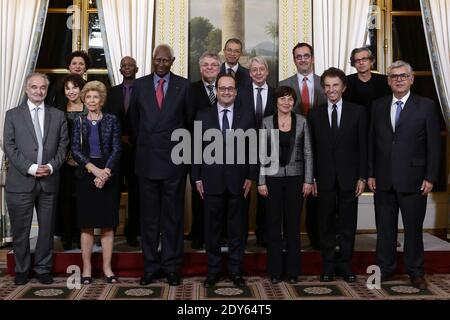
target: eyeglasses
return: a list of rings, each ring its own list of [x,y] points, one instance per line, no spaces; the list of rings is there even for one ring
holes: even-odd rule
[[[228,91],[229,92],[235,92],[233,91],[237,88],[233,87],[219,87],[217,88],[219,92],[224,93]]]
[[[157,64],[162,64],[160,63],[166,64],[170,63],[172,60],[173,59],[159,58],[155,58],[153,61]]]
[[[391,74],[389,75],[389,79],[395,81],[393,80],[399,81],[403,81],[407,80],[410,76],[409,74],[404,73],[402,74]]]
[[[362,57],[364,58],[356,59],[355,58],[354,63],[357,64],[363,62],[364,62],[364,63],[369,61],[371,59],[368,57]]]
[[[296,61],[297,60],[308,60],[313,56],[310,54],[299,55],[301,54],[295,56]]]
[[[221,65],[215,63],[211,64],[203,63],[205,64],[201,64],[201,67],[206,68],[210,67],[217,68]]]
[[[241,50],[239,49],[234,49],[234,50],[230,48],[226,48],[225,51],[228,53],[240,54],[241,52]]]

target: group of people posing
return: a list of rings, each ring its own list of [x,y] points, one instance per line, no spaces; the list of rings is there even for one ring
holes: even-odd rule
[[[41,283],[52,283],[52,257],[54,226],[57,215],[64,241],[80,240],[83,262],[82,284],[92,283],[91,253],[94,241],[94,228],[100,228],[105,282],[114,283],[118,280],[111,267],[114,231],[117,226],[121,184],[125,183],[129,193],[127,241],[134,246],[140,232],[144,261],[144,272],[139,284],[148,285],[163,274],[172,287],[181,284],[180,270],[183,260],[185,182],[188,174],[192,189],[192,209],[191,246],[196,249],[205,248],[209,271],[202,285],[212,288],[223,276],[221,247],[222,237],[226,238],[228,249],[227,271],[231,281],[238,287],[245,285],[242,264],[247,241],[249,201],[252,187],[257,189],[256,235],[258,244],[267,247],[267,272],[273,284],[284,281],[295,285],[301,272],[300,225],[302,206],[306,200],[306,227],[312,248],[320,250],[323,263],[320,281],[334,281],[337,275],[349,283],[357,280],[351,265],[357,224],[358,197],[368,188],[374,193],[377,234],[376,260],[381,270],[381,281],[389,280],[396,268],[397,226],[400,209],[405,230],[405,266],[414,287],[425,289],[422,225],[425,217],[427,197],[438,178],[440,147],[438,109],[433,101],[410,92],[414,77],[411,66],[403,61],[396,61],[389,67],[387,76],[370,72],[375,60],[371,51],[365,47],[352,50],[351,63],[358,73],[347,76],[341,69],[329,68],[321,76],[314,74],[314,49],[308,43],[298,43],[291,52],[298,72],[274,88],[267,83],[269,68],[264,57],[251,57],[248,70],[239,64],[243,44],[238,39],[228,39],[223,50],[225,62],[221,63],[218,54],[206,52],[198,59],[202,80],[192,83],[170,71],[175,59],[172,48],[167,45],[158,45],[152,55],[153,72],[136,80],[137,62],[131,57],[123,57],[120,68],[124,83],[108,89],[99,81],[85,82],[82,77],[89,66],[89,58],[85,52],[74,52],[68,59],[69,73],[62,82],[50,86],[46,75],[32,72],[26,79],[27,102],[6,112],[4,146],[10,164],[6,185],[6,199],[11,220],[17,286],[28,282],[31,269],[29,237],[34,206],[38,216],[39,232],[34,259],[34,272]],[[260,141],[255,145],[246,142],[244,150],[233,145],[235,159],[240,151],[248,154],[263,146],[277,155],[278,171],[268,172],[263,162],[237,161],[195,162],[191,165],[174,163],[171,152],[178,143],[171,138],[175,129],[193,130],[194,121],[201,121],[203,133],[210,129],[220,130],[224,142],[233,130],[267,129],[267,141]],[[199,151],[209,150],[217,140],[202,142]]]

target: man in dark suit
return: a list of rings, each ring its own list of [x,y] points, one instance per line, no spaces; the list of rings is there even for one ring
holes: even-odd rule
[[[65,160],[69,139],[64,113],[44,103],[49,84],[47,76],[39,73],[32,73],[26,77],[26,88],[27,102],[6,112],[4,130],[4,149],[10,165],[8,171],[6,181],[6,201],[10,217],[13,237],[13,248],[15,259],[15,284],[22,285],[27,283],[31,265],[30,245],[29,238],[33,215],[33,209],[35,206],[39,224],[39,232],[34,257],[34,271],[39,282],[43,284],[50,284],[54,281],[51,273],[52,265],[54,224],[57,195],[59,184],[59,170]]]
[[[106,104],[102,111],[116,115],[120,122],[121,126],[122,149],[121,166],[120,170],[121,174],[121,179],[125,184],[128,195],[128,211],[127,224],[125,228],[125,233],[127,244],[134,247],[140,246],[137,237],[139,234],[139,209],[138,182],[134,171],[135,153],[135,146],[130,139],[131,127],[129,110],[131,97],[134,83],[138,69],[135,59],[131,57],[127,56],[121,59],[120,68],[120,72],[124,78],[122,83],[109,89]]]
[[[226,41],[225,46],[223,50],[224,53],[225,61],[222,65],[220,70],[220,74],[228,74],[235,78],[237,84],[237,88],[240,88],[250,84],[251,83],[251,79],[249,75],[249,69],[244,67],[239,64],[239,60],[243,52],[243,47],[242,43],[239,39],[235,38],[231,38]]]
[[[183,254],[183,238],[184,200],[186,172],[186,165],[175,165],[171,158],[171,152],[176,143],[170,140],[174,130],[187,127],[192,120],[192,113],[188,108],[189,81],[170,72],[171,67],[175,59],[172,48],[167,45],[159,45],[154,50],[152,60],[154,73],[138,79],[134,82],[130,108],[132,123],[132,129],[136,138],[136,153],[135,172],[139,179],[141,238],[144,257],[144,274],[140,281],[141,285],[147,285],[155,280],[155,274],[162,270],[166,275],[169,285],[178,286],[181,282],[179,272],[182,264]],[[161,256],[157,255],[161,236]]]
[[[398,227],[398,216],[400,208],[403,221],[405,238],[404,251],[405,266],[412,284],[419,289],[424,290],[427,286],[424,276],[423,224],[426,211],[427,198],[438,178],[440,153],[440,137],[437,107],[434,102],[426,98],[412,94],[410,88],[414,81],[411,65],[403,61],[396,61],[388,68],[388,83],[391,88],[393,95],[376,100],[373,104],[369,138],[369,187],[375,194],[375,210],[377,225],[377,263],[381,270],[381,281],[387,281],[396,268],[396,247]]]
[[[298,98],[293,111],[307,117],[310,110],[319,106],[323,106],[327,105],[327,99],[321,86],[320,77],[314,73],[313,69],[314,65],[314,51],[312,46],[306,43],[298,43],[293,49],[293,61],[297,68],[298,73],[280,82],[278,86],[288,86],[294,89]],[[320,245],[318,219],[318,205],[316,197],[309,197],[306,201],[306,213],[305,217],[306,229],[312,249],[319,250]]]
[[[216,80],[220,70],[220,60],[218,55],[214,53],[206,52],[202,54],[199,60],[200,71],[202,79],[191,84],[190,89],[190,101],[191,107],[196,113],[201,110],[210,108],[214,106],[216,102],[217,91],[216,84]],[[192,200],[192,219],[190,237],[192,249],[202,249],[204,242],[204,225],[203,202],[199,194],[195,190],[195,182],[191,178]]]
[[[267,79],[269,72],[267,61],[262,57],[258,56],[250,59],[249,63],[250,69],[250,76],[252,80],[251,84],[242,88],[239,93],[239,97],[242,101],[242,105],[253,112],[255,116],[255,126],[258,130],[262,128],[262,122],[263,118],[274,114],[275,108],[273,95],[275,89],[267,84]],[[266,247],[267,231],[265,214],[265,199],[258,192],[257,194],[256,228],[255,229],[256,241],[258,245]]]
[[[241,266],[244,255],[245,247],[246,226],[245,201],[251,188],[252,180],[256,180],[257,166],[249,164],[249,143],[246,142],[245,155],[238,154],[239,150],[237,144],[233,146],[235,157],[231,163],[225,160],[225,147],[216,152],[212,161],[203,160],[201,164],[194,163],[192,167],[192,178],[196,183],[197,190],[204,200],[205,228],[205,244],[208,260],[208,275],[204,283],[205,288],[214,286],[219,279],[221,270],[221,255],[220,238],[223,225],[223,216],[227,217],[228,253],[228,269],[231,279],[235,286],[240,287],[246,285],[242,273]],[[241,108],[236,98],[236,83],[233,77],[229,75],[221,75],[217,81],[218,94],[216,107],[201,110],[197,113],[196,121],[201,121],[203,132],[214,128],[221,142],[225,140],[225,136],[233,134],[228,129],[241,129],[245,131],[249,129],[254,129],[254,115]],[[204,142],[202,149],[202,155],[206,148],[211,148],[210,143]],[[245,156],[245,161],[240,165],[235,159]],[[229,138],[228,143],[232,143],[234,139]]]
[[[328,100],[327,105],[312,109],[309,115],[311,134],[315,159],[315,183],[313,192],[318,196],[320,243],[323,266],[321,281],[333,281],[335,274],[343,277],[346,282],[356,282],[356,277],[352,271],[351,265],[357,222],[357,216],[358,198],[364,190],[367,177],[367,120],[366,111],[363,106],[353,104],[341,99],[346,86],[346,75],[341,69],[331,68],[322,73],[321,82]],[[336,232],[339,236],[339,253],[335,253],[336,241]]]

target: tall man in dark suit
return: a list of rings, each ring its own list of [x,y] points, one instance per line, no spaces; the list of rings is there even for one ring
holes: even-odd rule
[[[219,57],[216,53],[204,52],[199,60],[200,71],[202,79],[191,84],[190,89],[190,102],[191,106],[196,113],[201,110],[210,108],[214,106],[216,102],[217,91],[216,84],[216,80],[219,74],[220,68],[220,61]],[[195,182],[191,178],[192,194],[192,220],[190,236],[192,249],[202,249],[204,242],[204,225],[203,202],[199,194],[195,190]]]
[[[262,57],[258,56],[250,59],[249,63],[250,69],[250,76],[252,80],[252,83],[242,88],[239,93],[239,97],[242,101],[242,105],[254,112],[256,122],[254,126],[258,129],[262,129],[262,122],[263,118],[274,114],[275,108],[273,94],[275,89],[267,84],[267,79],[269,72],[267,61]],[[258,192],[257,195],[256,228],[255,230],[256,240],[257,244],[264,247],[267,245],[266,240],[266,233],[267,231],[265,214],[265,199]]]
[[[298,43],[293,49],[293,61],[297,68],[297,74],[279,82],[279,86],[288,86],[294,89],[298,98],[293,111],[307,117],[310,110],[319,106],[323,106],[327,105],[327,99],[321,86],[320,77],[314,73],[313,69],[314,65],[314,51],[312,46],[306,43]],[[320,242],[319,239],[318,214],[318,206],[316,197],[309,197],[306,201],[306,228],[308,236],[310,240],[310,244],[313,249],[318,250]]]
[[[127,244],[134,247],[140,246],[137,237],[139,234],[139,209],[138,182],[134,171],[135,153],[135,144],[130,140],[131,130],[130,115],[129,110],[131,97],[134,83],[138,69],[135,59],[126,55],[120,62],[120,72],[124,78],[122,83],[109,89],[106,104],[103,108],[104,112],[116,115],[119,120],[121,125],[122,143],[121,172],[122,180],[125,183],[128,195],[128,215],[127,224],[125,228],[125,233]]]
[[[239,60],[243,52],[243,46],[240,40],[235,38],[231,38],[226,41],[225,46],[223,50],[225,59],[225,61],[222,65],[220,70],[220,74],[228,74],[235,78],[237,84],[237,88],[243,87],[251,83],[251,79],[249,75],[249,69],[244,67],[239,64]]]
[[[186,165],[175,165],[171,158],[171,152],[176,143],[170,140],[173,131],[180,128],[186,128],[192,120],[192,113],[189,109],[188,104],[189,81],[170,72],[171,67],[175,59],[172,48],[167,45],[159,45],[154,50],[152,60],[154,72],[147,76],[138,79],[134,82],[131,109],[132,129],[136,137],[136,154],[135,171],[139,179],[141,238],[144,257],[144,274],[140,281],[143,286],[153,282],[155,276],[161,269],[166,275],[169,284],[175,286],[180,284],[179,270],[181,267],[183,255],[183,239],[184,235],[183,224]],[[160,240],[161,234],[161,256],[157,255]]]
[[[257,165],[250,165],[248,156],[250,146],[246,142],[245,155],[245,161],[241,164],[236,161],[236,157],[244,157],[239,151],[237,144],[233,146],[235,156],[232,163],[226,162],[225,157],[220,157],[219,152],[223,156],[230,151],[223,152],[217,151],[214,160],[210,162],[203,159],[201,164],[194,163],[192,167],[192,178],[196,183],[197,190],[204,200],[205,228],[205,244],[208,260],[208,275],[204,283],[205,288],[214,286],[219,279],[221,268],[221,255],[220,238],[223,225],[223,216],[227,217],[228,253],[228,269],[232,282],[239,287],[245,285],[245,281],[242,276],[241,264],[244,256],[245,246],[246,227],[245,200],[251,188],[252,180],[256,180],[257,172]],[[254,116],[242,108],[236,98],[236,83],[233,77],[229,75],[221,75],[217,81],[217,103],[215,107],[201,110],[197,113],[196,121],[201,121],[203,132],[210,129],[215,129],[222,141],[226,140],[227,135],[231,135],[230,129],[241,129],[245,131],[249,129],[254,129]],[[211,148],[210,144],[205,142],[202,147],[202,153],[207,148]],[[234,138],[227,141],[232,143]]]
[[[6,180],[6,201],[10,217],[13,237],[13,248],[15,259],[15,284],[22,285],[27,283],[31,265],[30,245],[29,238],[33,215],[33,209],[35,206],[39,225],[39,231],[34,258],[34,271],[39,282],[45,284],[50,284],[54,281],[51,274],[52,264],[54,224],[57,195],[59,184],[59,170],[65,160],[69,140],[66,120],[63,112],[44,104],[49,84],[47,76],[39,73],[32,73],[26,77],[26,88],[27,102],[6,112],[4,130],[4,149],[10,164]]]
[[[367,120],[366,111],[363,106],[353,104],[342,100],[342,94],[346,87],[346,75],[341,69],[331,68],[322,73],[321,82],[328,100],[327,105],[312,109],[309,115],[311,134],[315,159],[315,179],[314,192],[318,197],[320,241],[321,253],[323,261],[323,267],[321,281],[333,281],[335,274],[341,276],[348,282],[353,282],[357,279],[352,270],[351,266],[357,222],[357,214],[358,198],[364,190],[367,177]],[[335,251],[336,243],[336,230],[338,230],[340,251],[337,255]]]
[[[369,187],[375,194],[375,210],[377,225],[377,263],[381,269],[381,280],[386,281],[396,269],[396,247],[398,227],[398,216],[400,208],[403,220],[405,237],[404,252],[405,266],[412,284],[423,291],[427,286],[424,276],[423,224],[426,211],[427,197],[438,178],[440,151],[440,143],[439,122],[437,108],[434,102],[424,97],[418,96],[410,92],[410,88],[414,81],[411,65],[403,61],[396,61],[388,68],[388,83],[391,88],[393,95],[376,100],[373,104],[369,138]]]

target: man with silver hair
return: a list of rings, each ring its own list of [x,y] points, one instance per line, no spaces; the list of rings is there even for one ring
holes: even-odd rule
[[[414,77],[411,66],[403,61],[396,61],[388,68],[388,82],[393,94],[379,99],[373,103],[369,136],[369,163],[368,186],[374,193],[377,230],[377,242],[376,259],[381,271],[381,281],[388,281],[396,268],[396,255],[399,209],[401,213],[404,227],[404,256],[406,272],[409,274],[412,285],[421,290],[425,290],[427,286],[424,276],[423,222],[425,217],[427,198],[438,178],[440,153],[440,135],[439,128],[438,107],[432,100],[411,93],[410,88],[414,81]]]

